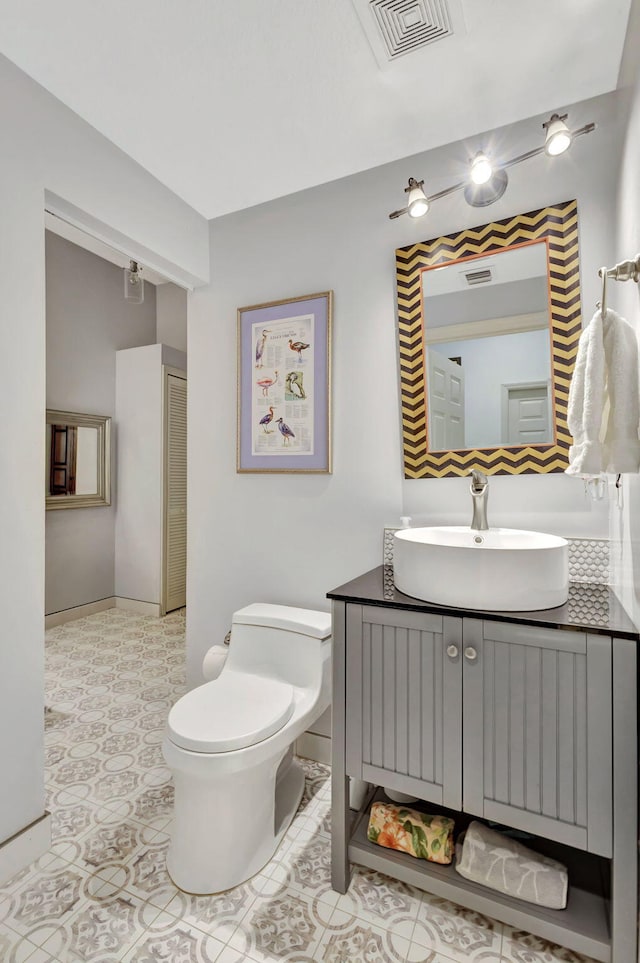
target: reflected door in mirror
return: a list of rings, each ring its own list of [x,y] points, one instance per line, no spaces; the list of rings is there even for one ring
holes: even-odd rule
[[[57,496],[74,495],[76,488],[76,427],[67,425],[51,425],[49,484],[48,494]]]
[[[429,397],[428,415],[430,444],[433,449],[459,449],[465,447],[464,380],[464,372],[460,364],[446,357],[433,348],[427,348]]]

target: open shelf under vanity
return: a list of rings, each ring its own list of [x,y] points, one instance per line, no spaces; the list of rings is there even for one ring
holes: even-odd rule
[[[353,821],[347,856],[351,862],[389,875],[407,884],[504,922],[517,929],[522,929],[606,963],[611,960],[611,931],[609,889],[610,864],[606,859],[538,838],[522,840],[528,847],[555,859],[567,866],[569,875],[568,904],[564,910],[551,910],[495,891],[481,884],[466,879],[455,870],[455,860],[447,866],[415,858],[407,854],[382,847],[368,840],[367,831],[371,804],[379,800],[390,802],[382,789],[369,795]],[[468,816],[428,804],[415,803],[410,807],[430,812],[438,811],[455,819],[457,833],[471,820]]]

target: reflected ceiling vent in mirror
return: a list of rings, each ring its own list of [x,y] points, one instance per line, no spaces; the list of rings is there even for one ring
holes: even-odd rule
[[[485,268],[473,271],[465,272],[464,275],[467,285],[476,285],[490,282],[492,279],[492,272],[490,268]]]
[[[352,0],[354,6],[379,66],[385,67],[408,54],[420,51],[431,44],[454,34],[459,35],[466,32],[459,0]]]

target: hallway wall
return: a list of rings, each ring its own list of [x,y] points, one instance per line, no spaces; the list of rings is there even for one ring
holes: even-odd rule
[[[176,276],[203,281],[209,276],[208,227],[206,221],[101,135],[26,76],[5,58],[0,56],[0,127],[4,146],[0,152],[0,208],[3,214],[0,235],[0,301],[5,334],[0,361],[0,410],[11,415],[4,423],[1,465],[3,496],[0,505],[2,548],[0,555],[0,605],[5,614],[0,647],[0,674],[3,696],[0,702],[0,843],[12,837],[44,814],[43,651],[45,511],[43,501],[45,412],[45,201],[62,200],[70,212],[79,212],[100,233],[126,250],[136,249]],[[5,867],[0,848],[0,876]],[[21,844],[13,839],[12,849]]]

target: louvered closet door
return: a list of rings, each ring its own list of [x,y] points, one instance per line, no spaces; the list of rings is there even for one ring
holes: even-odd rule
[[[165,440],[166,451],[165,468],[165,492],[164,519],[165,541],[164,563],[165,611],[169,612],[186,605],[187,491],[187,380],[169,373],[166,377]]]
[[[461,620],[442,616],[350,604],[347,608],[347,696],[346,700],[347,774],[453,808],[459,808],[461,803]],[[447,654],[448,645],[456,648],[456,655]]]
[[[463,672],[463,806],[467,812],[605,856],[611,856],[612,838],[611,810],[612,788],[612,762],[611,641],[609,637],[521,625],[464,619]]]

